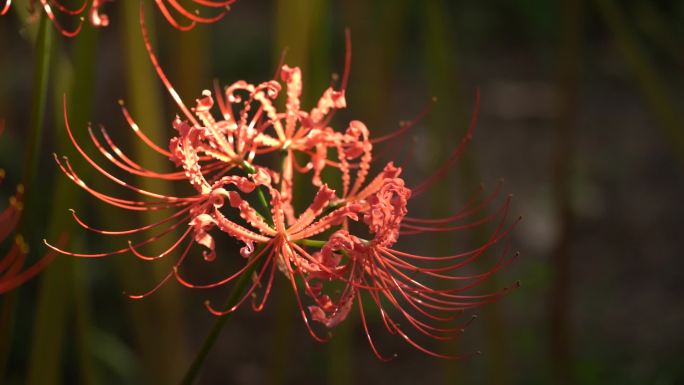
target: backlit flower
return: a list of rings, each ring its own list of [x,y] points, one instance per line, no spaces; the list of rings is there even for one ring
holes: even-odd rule
[[[83,0],[80,5],[71,7],[64,5],[63,0],[29,0],[29,12],[34,15],[38,6],[42,9],[62,35],[69,37],[74,37],[80,33],[85,19],[94,27],[105,27],[109,25],[109,17],[101,11],[105,4],[115,0]],[[180,30],[185,31],[192,29],[197,23],[212,23],[218,21],[224,16],[228,8],[237,0],[187,0],[194,6],[211,10],[211,16],[201,16],[197,9],[189,9],[177,0],[154,0],[163,15],[172,26]],[[0,10],[0,15],[7,14],[12,4],[12,0],[5,0]],[[63,22],[64,18],[72,20],[66,23],[71,25],[66,27]]]
[[[275,79],[254,85],[240,80],[223,89],[205,90],[189,109],[162,69],[152,50],[141,13],[144,41],[153,67],[180,111],[171,124],[168,150],[153,143],[138,127],[122,103],[122,112],[132,130],[150,149],[168,158],[177,169],[163,174],[147,169],[125,155],[102,128],[101,139],[89,128],[90,137],[102,156],[117,168],[140,177],[171,181],[191,186],[194,193],[183,196],[169,196],[133,186],[108,171],[84,151],[76,141],[69,126],[65,100],[64,110],[67,131],[75,147],[88,163],[109,180],[140,196],[130,200],[97,191],[84,182],[65,160],[56,159],[63,172],[80,187],[106,203],[131,211],[166,211],[167,218],[133,229],[112,231],[95,229],[73,214],[79,224],[103,235],[125,236],[144,233],[144,240],[113,251],[93,254],[69,252],[50,246],[65,254],[84,257],[100,257],[129,252],[147,261],[177,254],[173,268],[151,291],[131,297],[140,298],[152,293],[171,278],[191,289],[210,289],[245,281],[247,286],[237,301],[228,308],[217,308],[207,301],[206,306],[214,315],[230,314],[251,298],[254,310],[262,310],[273,287],[276,271],[285,276],[296,295],[299,311],[311,335],[321,341],[326,339],[317,328],[334,328],[348,317],[353,307],[357,305],[367,339],[378,358],[385,359],[374,344],[366,307],[377,307],[384,328],[425,353],[446,358],[426,345],[425,339],[449,340],[471,322],[456,320],[462,312],[494,301],[511,291],[507,289],[485,294],[471,293],[480,283],[513,261],[506,238],[518,221],[508,224],[509,197],[491,213],[487,213],[499,190],[488,196],[475,195],[462,210],[443,218],[427,219],[412,216],[410,203],[437,183],[459,158],[471,138],[479,107],[479,93],[473,118],[465,136],[438,170],[418,183],[408,183],[392,161],[379,165],[381,172],[372,173],[375,145],[397,137],[415,124],[415,120],[388,134],[374,139],[369,128],[359,120],[350,121],[344,130],[334,130],[331,121],[336,110],[346,107],[345,94],[351,55],[348,35],[344,75],[339,88],[327,87],[314,109],[301,109],[302,74],[299,68],[281,65]],[[447,235],[484,226],[493,227],[487,240],[473,249],[445,256],[428,256],[400,250],[401,242],[424,234]],[[238,260],[239,267],[217,279],[191,277],[183,263],[195,244],[200,247],[208,264],[220,255]],[[215,238],[219,233],[241,242],[240,254],[235,256],[217,253]],[[474,264],[499,243],[504,243],[495,262],[483,272],[472,272]],[[169,248],[153,256],[144,255],[139,249],[166,236],[174,237]],[[297,191],[306,192],[314,196],[301,212],[293,205]],[[310,173],[311,180],[295,190],[294,172]],[[285,108],[279,112],[275,101],[284,88]],[[333,172],[324,177],[322,171],[329,167]]]
[[[345,229],[336,231],[321,250],[321,255],[328,255],[327,259],[337,261],[337,265],[331,268],[344,277],[345,286],[336,300],[330,300],[326,308],[315,306],[310,307],[313,318],[329,327],[336,325],[346,316],[352,303],[356,302],[368,340],[377,356],[384,360],[373,342],[364,309],[369,303],[379,308],[384,326],[391,334],[396,334],[420,350],[438,357],[449,358],[425,347],[412,336],[411,332],[434,339],[447,340],[460,332],[470,321],[453,324],[457,316],[465,310],[477,307],[493,301],[508,293],[511,289],[505,289],[495,293],[472,295],[467,292],[511,262],[515,256],[508,256],[509,246],[505,247],[498,260],[487,272],[471,274],[459,272],[470,268],[473,262],[483,256],[488,249],[507,236],[515,224],[506,226],[509,199],[494,214],[461,224],[452,224],[480,213],[486,206],[487,200],[469,205],[461,211],[447,218],[424,220],[406,217],[408,212],[407,205],[411,192],[400,177],[385,178],[381,187],[366,199],[357,202],[361,210],[368,237],[355,236]],[[473,250],[446,256],[425,256],[397,250],[394,245],[401,235],[406,236],[426,232],[454,232],[484,225],[495,220],[499,221],[495,229],[486,242]],[[362,295],[368,295],[369,302],[362,301]]]
[[[310,277],[333,273],[307,250],[306,240],[340,224],[343,218],[357,218],[358,207],[352,205],[338,208],[326,214],[323,213],[336,194],[325,185],[321,186],[312,202],[291,225],[286,222],[283,207],[283,200],[278,190],[270,186],[270,179],[264,176],[261,180],[261,186],[266,188],[271,196],[270,202],[271,210],[268,221],[264,220],[256,209],[237,192],[231,192],[229,198],[230,206],[239,210],[239,215],[249,226],[245,227],[228,218],[220,210],[215,210],[211,215],[213,221],[220,230],[244,242],[249,252],[256,250],[247,265],[259,263],[261,266],[252,284],[235,306],[224,310],[217,310],[207,302],[207,307],[214,315],[223,315],[235,310],[263,284],[262,279],[266,279],[264,295],[259,305],[254,302],[254,310],[261,310],[272,287],[276,268],[287,277],[296,295],[301,315],[312,336],[319,340],[324,340],[309,326],[309,319],[298,292],[302,291],[314,299],[320,298],[309,284]],[[180,275],[176,276],[182,284],[191,288],[211,288],[224,285],[235,279],[239,274],[232,274],[227,278],[207,284],[191,283]],[[303,289],[299,288],[298,278],[302,278]],[[269,271],[267,279],[264,275]]]
[[[107,194],[90,187],[71,166],[68,158],[55,156],[55,160],[64,174],[80,187],[98,199],[113,206],[133,212],[171,210],[171,214],[162,220],[140,227],[122,230],[104,230],[88,225],[72,210],[73,218],[84,228],[104,235],[128,237],[135,234],[147,234],[142,241],[128,243],[128,247],[100,253],[80,253],[63,250],[46,242],[49,247],[61,253],[78,257],[97,258],[131,252],[142,260],[155,260],[170,254],[180,247],[182,251],[175,264],[176,268],[182,264],[195,242],[205,247],[204,258],[209,261],[215,258],[213,239],[207,233],[215,224],[207,218],[208,214],[223,206],[225,198],[230,197],[228,189],[236,189],[243,192],[252,192],[257,184],[249,178],[226,174],[236,166],[232,163],[219,161],[207,156],[198,155],[202,131],[177,120],[173,124],[179,135],[170,141],[170,150],[166,150],[155,144],[141,131],[122,102],[122,112],[132,130],[153,151],[167,157],[177,165],[177,171],[161,173],[145,168],[128,157],[114,142],[104,128],[100,129],[103,140],[96,136],[92,127],[88,127],[91,140],[102,155],[115,167],[141,177],[170,181],[181,181],[190,185],[196,190],[195,194],[184,196],[172,196],[149,191],[135,186],[113,175],[86,153],[75,139],[69,123],[65,97],[64,102],[64,117],[69,138],[80,155],[95,169],[112,182],[140,195],[138,200],[125,199]],[[174,235],[176,230],[186,227],[182,234],[165,251],[153,256],[146,256],[138,250],[142,247],[158,241],[164,237]],[[171,270],[153,292],[174,275]],[[144,297],[146,293],[132,297]]]
[[[333,327],[343,321],[355,302],[358,306],[365,332],[377,357],[384,359],[373,343],[364,308],[369,302],[378,307],[386,329],[424,352],[440,357],[447,357],[426,348],[410,332],[440,340],[449,339],[462,330],[470,321],[454,325],[454,314],[491,302],[508,293],[510,289],[483,295],[472,295],[467,292],[512,261],[515,255],[508,256],[509,247],[505,246],[497,262],[487,272],[476,274],[455,274],[472,267],[472,262],[482,257],[489,249],[507,236],[515,225],[506,225],[510,197],[494,214],[483,215],[485,210],[498,194],[498,190],[488,197],[480,200],[475,197],[459,213],[440,219],[421,219],[408,216],[408,204],[411,199],[425,191],[443,175],[445,170],[457,160],[470,138],[477,116],[477,107],[470,128],[462,142],[435,174],[427,177],[413,189],[409,189],[401,176],[401,169],[389,162],[382,171],[364,186],[364,182],[371,165],[371,140],[365,126],[359,122],[352,123],[363,135],[355,142],[359,148],[356,152],[338,148],[337,155],[343,191],[333,202],[334,208],[354,204],[358,215],[353,221],[364,224],[365,231],[358,235],[353,235],[346,217],[341,229],[335,232],[316,255],[333,275],[319,274],[321,285],[332,279],[344,282],[344,288],[335,295],[320,291],[319,304],[309,306],[312,318],[328,327]],[[488,240],[475,249],[452,255],[438,257],[418,255],[394,249],[394,245],[400,238],[427,233],[449,233],[483,226],[494,221],[499,221]],[[352,156],[358,157],[363,152],[353,183],[348,159]],[[368,296],[369,301],[362,301],[362,295]],[[401,320],[395,320],[393,313],[397,313]],[[391,134],[383,138],[395,137]]]

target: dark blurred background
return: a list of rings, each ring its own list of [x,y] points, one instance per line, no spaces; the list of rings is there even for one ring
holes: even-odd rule
[[[350,118],[364,121],[375,135],[386,133],[419,114],[434,96],[438,100],[429,113],[409,134],[399,154],[409,182],[418,182],[445,159],[467,129],[477,89],[481,90],[481,112],[473,142],[446,179],[410,208],[424,217],[458,209],[482,182],[488,192],[504,177],[503,191],[514,194],[512,214],[525,217],[513,235],[514,247],[522,253],[516,262],[487,283],[486,288],[501,288],[519,280],[523,286],[500,302],[475,311],[480,317],[462,337],[436,350],[468,355],[479,350],[484,354],[458,362],[430,358],[391,336],[378,335],[381,350],[400,353],[395,361],[383,364],[374,357],[355,313],[334,332],[333,342],[323,345],[310,339],[297,313],[291,290],[281,281],[264,312],[255,314],[246,306],[230,320],[203,369],[200,384],[684,384],[684,282],[681,240],[684,223],[684,130],[682,108],[684,77],[684,2],[635,0],[488,1],[239,0],[223,20],[182,34],[168,25],[153,5],[146,11],[160,62],[188,106],[216,79],[225,85],[241,79],[257,83],[271,78],[283,48],[288,47],[286,63],[303,67],[305,109],[309,109],[343,66],[345,26],[352,30],[353,54],[347,109],[336,115],[334,127],[342,130]],[[95,260],[60,257],[37,279],[0,299],[0,384],[177,384],[215,319],[202,306],[206,298],[221,302],[228,291],[192,292],[172,283],[145,300],[132,301],[121,294],[147,291],[168,271],[170,261],[145,265],[128,254]],[[131,157],[158,170],[171,167],[166,160],[147,151],[126,126],[116,102],[123,98],[144,131],[162,145],[173,135],[170,123],[177,110],[153,70],[142,46],[137,1],[119,0],[106,6],[112,26],[97,31],[87,25],[76,39],[66,39],[54,33],[46,120],[40,145],[38,175],[27,201],[24,230],[34,259],[47,252],[42,237],[54,242],[65,232],[71,250],[98,251],[125,247],[125,239],[111,240],[75,227],[67,208],[73,208],[99,227],[124,228],[152,220],[154,215],[137,216],[107,207],[70,183],[53,162],[52,152],[70,156],[78,172],[95,186],[126,196],[85,164],[66,140],[61,108],[62,96],[67,95],[71,123],[81,143],[87,143],[86,122],[102,123]],[[0,142],[0,163],[8,174],[1,191],[8,198],[21,178],[31,110],[35,23],[26,22],[26,5],[19,1],[12,13],[0,18],[0,113],[8,127]],[[466,249],[483,234],[470,234],[406,247],[431,255]],[[177,192],[178,187],[141,181],[137,184],[163,192]],[[219,246],[229,261],[236,244],[223,240]],[[231,269],[232,264],[219,258],[213,270]],[[371,324],[383,329],[376,313]]]

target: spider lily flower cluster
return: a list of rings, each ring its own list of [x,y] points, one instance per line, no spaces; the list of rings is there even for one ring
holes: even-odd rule
[[[510,197],[488,215],[488,208],[498,195],[498,189],[489,196],[475,195],[462,210],[443,218],[427,219],[409,216],[408,203],[429,189],[454,163],[470,139],[477,112],[464,139],[438,171],[411,189],[402,176],[402,168],[391,162],[379,166],[380,172],[372,172],[375,145],[398,135],[412,125],[405,125],[396,133],[373,139],[369,128],[359,120],[350,121],[344,130],[335,130],[331,124],[335,111],[346,107],[346,86],[351,58],[349,36],[344,74],[339,88],[327,87],[314,107],[307,111],[301,106],[302,74],[299,68],[282,65],[275,79],[254,85],[241,80],[226,87],[204,91],[191,109],[182,101],[158,63],[143,27],[146,46],[155,70],[182,113],[172,121],[174,135],[166,148],[150,141],[121,102],[122,113],[132,130],[151,150],[169,159],[176,167],[176,171],[163,173],[148,169],[126,156],[102,127],[98,136],[89,126],[90,137],[101,155],[115,167],[135,176],[176,182],[192,186],[192,195],[171,196],[133,186],[102,166],[78,144],[69,125],[66,100],[63,108],[67,131],[77,151],[108,180],[140,195],[139,199],[125,199],[95,190],[82,180],[66,158],[55,158],[61,169],[73,182],[103,202],[132,212],[165,210],[170,214],[157,222],[126,230],[104,230],[88,225],[72,211],[75,220],[85,228],[104,235],[125,237],[146,233],[143,240],[112,251],[91,254],[68,251],[47,245],[66,255],[93,258],[130,253],[144,260],[175,258],[172,270],[152,289],[131,298],[144,298],[172,279],[191,289],[209,289],[231,284],[247,273],[251,279],[239,300],[230,308],[218,308],[208,301],[207,309],[218,317],[234,311],[250,299],[254,311],[262,310],[279,273],[288,280],[295,294],[302,319],[313,338],[324,342],[328,337],[319,328],[335,328],[357,307],[370,347],[380,359],[390,359],[376,348],[368,319],[368,307],[375,307],[385,328],[419,350],[438,357],[446,357],[425,346],[424,339],[448,340],[472,321],[457,319],[464,311],[495,301],[508,293],[512,288],[474,296],[472,289],[514,260],[504,240],[518,221],[507,221]],[[471,250],[446,256],[426,256],[399,250],[395,246],[400,239],[427,233],[447,234],[493,223],[491,235],[483,244]],[[196,282],[182,267],[198,247],[208,264],[217,258],[215,236],[222,233],[241,242],[238,269],[215,281]],[[504,243],[495,261],[486,272],[464,273],[497,243]],[[166,237],[176,237],[163,252],[146,256],[140,248]],[[295,207],[295,192],[314,189],[313,199],[302,209]],[[283,93],[284,109],[278,109],[276,100]],[[310,182],[294,177],[296,173],[311,176]],[[279,168],[267,166],[275,156]],[[326,170],[336,177],[323,178]]]
[[[60,33],[68,37],[74,37],[80,33],[85,19],[94,27],[105,27],[109,25],[109,17],[101,11],[105,5],[115,0],[84,0],[77,6],[66,6],[63,0],[37,0],[39,4],[34,0],[29,0],[29,10],[31,14],[35,14],[38,7],[42,9]],[[211,16],[201,16],[198,9],[191,9],[178,0],[154,0],[158,8],[170,25],[182,31],[191,30],[197,23],[206,24],[215,22],[221,19],[236,0],[191,0],[185,1],[195,7],[205,8],[211,11]],[[0,15],[5,15],[11,7],[13,0],[4,0],[4,4],[0,5]],[[72,26],[65,26],[64,19],[74,19],[66,23]]]
[[[55,253],[50,253],[43,257],[33,265],[28,268],[25,267],[29,249],[22,236],[17,234],[14,238],[8,252],[2,257],[0,257],[0,294],[3,294],[18,287],[42,271],[51,261],[54,257]],[[23,210],[23,200],[24,188],[21,184],[16,187],[16,193],[9,198],[9,204],[0,214],[0,243],[4,243],[15,231]],[[0,168],[0,182],[4,181],[5,171]],[[0,134],[4,129],[4,120],[0,120]]]

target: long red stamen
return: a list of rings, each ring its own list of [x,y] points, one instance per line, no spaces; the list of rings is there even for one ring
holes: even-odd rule
[[[453,150],[451,154],[438,170],[411,190],[414,197],[423,193],[442,178],[446,173],[460,158],[470,140],[479,116],[480,100],[480,92],[478,88],[476,91],[474,108],[469,126],[463,138],[457,147]]]

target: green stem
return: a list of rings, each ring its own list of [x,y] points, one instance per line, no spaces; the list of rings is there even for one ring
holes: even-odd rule
[[[219,316],[207,337],[205,339],[199,352],[183,378],[180,385],[189,385],[193,384],[206,358],[216,341],[228,319],[232,314],[232,312]],[[256,270],[264,263],[263,259],[254,264],[242,274],[229,296],[225,308],[228,309],[236,304],[241,296],[242,296],[252,274]],[[263,190],[260,185],[256,190],[259,201],[264,211],[263,217],[272,227],[273,221],[269,204]],[[296,243],[306,246],[321,248],[325,243],[325,241],[307,239],[298,241]],[[256,173],[256,167],[244,160],[241,166],[245,173],[249,175]],[[258,248],[254,251],[254,255],[258,255],[260,248]]]
[[[293,242],[295,243],[304,246],[319,248],[321,248],[325,245],[327,241],[323,240],[304,239],[302,240],[298,240]]]
[[[293,39],[299,44],[293,44],[293,41],[279,42],[278,49],[291,44],[292,46],[288,56],[292,60],[300,59],[298,65],[306,67],[304,58],[308,57],[310,35],[312,30],[311,26],[315,16],[322,12],[311,11],[312,8],[308,2],[299,0],[295,2],[289,1],[277,1],[278,26],[275,28],[279,31],[287,28],[289,32],[286,38],[297,37]],[[231,313],[220,317],[205,340],[200,351],[181,383],[187,385],[192,384],[206,356],[212,347]],[[230,295],[227,307],[233,306],[244,290],[246,284],[253,271],[259,267],[263,262],[256,262],[249,271],[243,274]],[[259,186],[256,190],[257,197],[263,210],[262,216],[270,226],[274,224],[269,203],[266,197],[264,186]],[[291,12],[297,9],[308,9],[308,12],[296,14],[300,17],[301,23],[296,24],[293,32],[291,23],[284,23],[285,20],[291,20],[283,11]],[[309,240],[296,241],[301,245],[320,248],[324,245],[325,241]],[[256,167],[244,160],[240,168],[249,175],[256,172]],[[279,40],[285,38],[285,34],[278,33]],[[306,3],[310,6],[301,6]],[[321,10],[322,4],[317,9]]]
[[[182,385],[189,385],[193,384],[208,354],[214,345],[226,322],[233,313],[232,312],[218,317],[210,332],[205,339],[199,351],[185,375],[180,383]],[[254,271],[258,269],[263,263],[263,259],[255,263],[241,275],[238,281],[229,296],[225,308],[228,309],[236,305],[239,299],[243,294],[248,283]],[[253,253],[257,256],[260,251],[258,247]]]
[[[28,201],[32,195],[32,185],[36,174],[38,154],[42,137],[45,114],[51,53],[52,47],[52,32],[48,25],[49,21],[47,17],[41,13],[36,43],[36,65],[34,71],[33,95],[29,129],[25,150],[24,165],[22,180],[25,190],[25,200]],[[9,354],[14,317],[14,310],[16,302],[16,291],[8,294],[3,298],[0,322],[0,341],[7,341],[0,348],[0,378],[4,378],[5,367]],[[19,233],[26,228],[26,210],[17,227]],[[31,204],[24,207],[30,208]]]
[[[184,333],[186,320],[182,312],[185,294],[178,286],[166,285],[163,289],[147,300],[147,306],[127,304],[133,329],[139,346],[144,376],[149,383],[162,384],[174,383],[182,374],[184,363],[188,361],[186,337]],[[126,104],[138,124],[153,143],[165,143],[170,132],[164,110],[164,97],[161,92],[161,84],[151,63],[141,35],[140,14],[141,3],[145,8],[145,15],[152,15],[153,1],[120,1],[120,33],[124,48],[121,57],[125,70],[123,80],[126,90]],[[153,277],[160,281],[171,270],[173,261],[166,259],[150,264],[132,266],[127,259],[116,259],[118,273],[125,287],[134,287],[142,277]],[[131,144],[132,155],[139,163],[159,172],[170,172],[172,167],[168,160],[158,156],[142,141],[134,140]],[[171,181],[139,176],[136,183],[143,189],[163,195],[173,195],[174,187]],[[133,219],[119,216],[120,210],[102,206],[101,216],[108,219],[109,226],[117,226],[116,221],[121,225],[128,226]],[[154,17],[147,17],[145,23],[153,49],[158,41],[164,41],[173,38],[154,28]],[[140,212],[137,220],[153,224],[166,216],[161,211],[151,210]],[[146,247],[147,251],[154,254],[163,253],[162,245],[155,242]],[[107,191],[115,186],[108,183],[101,186]]]
[[[194,382],[206,358],[216,341],[228,319],[232,314],[232,312],[219,316],[207,337],[205,339],[200,350],[181,382],[182,385],[190,385]],[[254,264],[242,274],[229,296],[225,308],[228,309],[235,305],[243,294],[252,273],[260,267],[264,263],[263,259]],[[272,218],[269,205],[262,188],[257,188],[256,191],[261,205],[263,206],[264,212],[263,216],[270,225],[273,225],[273,218]],[[245,173],[249,175],[256,173],[256,167],[244,160],[241,166]],[[261,248],[258,246],[253,255],[258,255]],[[321,241],[308,241],[311,242],[323,242]]]
[[[274,222],[271,213],[269,204],[264,193],[264,188],[260,185],[256,190],[257,196],[260,203],[264,211],[261,216],[265,219],[270,226],[273,226]],[[256,173],[256,169],[253,165],[246,161],[243,161],[242,166],[243,170],[249,175]]]
[[[90,301],[82,265],[72,258],[58,258],[42,275],[34,308],[35,313],[30,344],[30,359],[27,364],[27,384],[62,384],[63,373],[72,373],[77,376],[79,385],[97,384],[96,371],[93,360],[91,340]],[[92,117],[94,81],[97,63],[96,57],[98,34],[97,29],[87,28],[70,41],[73,48],[68,54],[55,47],[51,61],[51,91],[49,99],[54,111],[61,111],[65,89],[68,100],[71,125],[83,128]],[[67,241],[71,247],[82,242],[79,233],[75,231],[73,220],[64,214],[69,207],[78,210],[80,202],[73,192],[73,186],[68,178],[57,178],[50,193],[53,203],[49,210],[46,230],[47,238],[62,243],[56,239]],[[67,135],[62,114],[56,112],[52,117],[54,124],[54,145],[57,153],[66,153],[74,148]],[[81,170],[85,160],[73,159],[72,166]]]
[[[52,32],[48,25],[49,20],[45,14],[41,13],[38,35],[36,43],[36,49],[37,55],[33,78],[34,78],[33,95],[28,137],[24,159],[23,183],[28,195],[29,194],[35,177],[37,167],[38,153],[42,137],[45,119],[45,115],[52,46]]]

